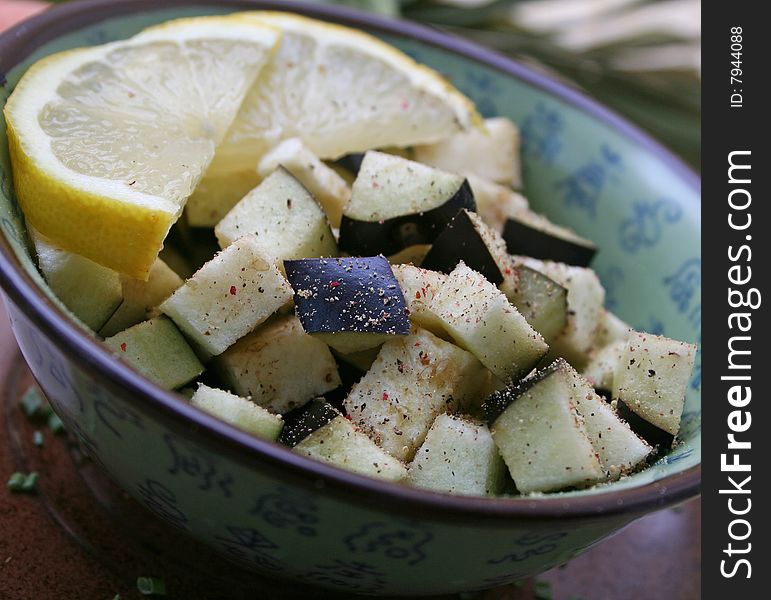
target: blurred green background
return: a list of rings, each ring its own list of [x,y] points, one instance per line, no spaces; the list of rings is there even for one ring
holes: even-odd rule
[[[633,121],[669,147],[698,170],[700,161],[700,45],[701,37],[700,0],[319,0],[324,3],[344,5],[389,16],[406,18],[434,26],[496,49],[536,68],[545,71],[582,90]]]

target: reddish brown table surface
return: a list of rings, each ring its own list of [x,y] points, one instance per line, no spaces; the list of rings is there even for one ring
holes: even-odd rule
[[[19,418],[18,407],[0,406],[0,596],[3,600],[42,599],[112,599],[119,593],[122,599],[140,598],[135,587],[136,575],[164,576],[171,597],[198,600],[213,598],[322,598],[337,597],[320,591],[299,590],[246,576],[165,528],[81,458],[66,437],[57,437],[44,430],[45,444],[39,449],[28,443],[26,456],[11,448],[10,436],[5,436],[10,420]],[[664,510],[639,520],[566,565],[538,577],[551,583],[555,600],[695,600],[700,598],[700,504],[698,499],[676,508]],[[11,335],[4,309],[0,309],[0,378],[4,390],[2,398],[11,399],[31,381]],[[31,495],[10,494],[5,484],[12,471],[31,466],[40,469],[39,493]],[[533,599],[532,581],[523,587],[509,586],[476,596],[481,600]],[[126,525],[153,532],[150,542],[127,538]],[[121,511],[121,525],[104,507],[106,499]],[[212,580],[211,569],[233,583]],[[195,565],[205,563],[209,569],[197,569]]]

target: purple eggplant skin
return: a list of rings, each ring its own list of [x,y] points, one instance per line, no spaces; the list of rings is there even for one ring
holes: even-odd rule
[[[421,263],[422,268],[449,273],[462,261],[469,267],[480,273],[496,286],[504,280],[503,274],[480,233],[475,226],[466,210],[461,210],[448,224],[434,242],[430,250]]]
[[[293,447],[311,434],[327,424],[341,413],[322,397],[313,399],[313,400],[285,414],[283,418],[285,423],[278,440],[282,444]]]
[[[598,249],[593,245],[587,245],[554,236],[531,226],[523,222],[509,218],[505,223],[502,235],[507,245],[507,249],[510,254],[530,256],[537,259],[554,261],[582,267],[588,267]]]
[[[296,313],[306,333],[377,333],[397,335],[408,335],[409,323],[404,296],[387,259],[380,255],[368,257],[313,258],[283,261],[287,277],[295,293],[294,298]]]
[[[356,176],[360,170],[363,159],[364,159],[365,153],[351,153],[343,156],[335,161],[336,164],[345,169],[353,175]]]
[[[475,211],[476,204],[468,181],[464,179],[462,183],[452,196],[439,206],[423,212],[404,215],[380,221],[365,221],[352,219],[343,214],[340,229],[338,247],[343,251],[355,256],[392,255],[407,247],[418,244],[432,244],[461,209]]]
[[[512,381],[504,388],[492,393],[482,404],[482,409],[487,422],[491,427],[495,422],[506,410],[515,401],[542,381],[558,372],[561,367],[564,363],[562,359],[558,359],[548,365],[538,370],[528,377],[519,381]]]
[[[657,426],[645,420],[636,413],[622,400],[617,399],[617,412],[619,417],[627,422],[631,429],[651,445],[658,450],[658,454],[671,448],[674,441],[674,435],[661,429]]]

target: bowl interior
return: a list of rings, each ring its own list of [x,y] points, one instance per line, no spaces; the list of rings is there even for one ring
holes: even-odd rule
[[[533,207],[560,223],[568,224],[600,247],[593,265],[607,290],[606,305],[635,328],[701,344],[701,317],[700,198],[697,179],[666,152],[608,113],[570,91],[523,70],[486,64],[473,57],[478,52],[462,43],[455,52],[404,34],[375,30],[371,32],[442,73],[475,102],[484,116],[507,116],[521,126],[525,193]],[[60,36],[43,45],[4,75],[6,82],[0,89],[1,107],[22,74],[36,60],[57,51],[125,38],[152,24],[176,17],[231,12],[224,6],[195,6],[151,11],[108,19]],[[700,352],[686,398],[680,445],[647,470],[610,485],[613,489],[637,487],[700,464],[701,427],[700,374]],[[0,123],[0,218],[2,229],[24,269],[34,278],[43,293],[52,296],[30,257],[24,221],[14,198],[4,122]],[[586,495],[602,493],[602,487],[563,495]]]

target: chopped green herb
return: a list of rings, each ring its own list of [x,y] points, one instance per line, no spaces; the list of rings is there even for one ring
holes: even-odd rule
[[[43,446],[44,442],[44,437],[41,431],[37,430],[33,432],[33,442],[36,446],[40,447]]]
[[[28,418],[34,418],[38,413],[45,403],[40,393],[35,386],[30,386],[21,397],[20,404],[25,414]]]
[[[8,488],[12,493],[33,492],[36,490],[36,485],[38,478],[38,472],[32,472],[28,474],[18,472],[14,472],[10,477],[7,483]]]
[[[48,418],[47,424],[49,429],[56,435],[64,432],[64,427],[63,423],[60,418],[53,412]]]
[[[138,577],[137,582],[137,590],[143,595],[151,595],[166,596],[166,588],[165,581],[162,579],[150,577]]]
[[[553,594],[551,583],[547,581],[541,580],[536,580],[534,584],[534,588],[533,593],[535,600],[552,600]]]

